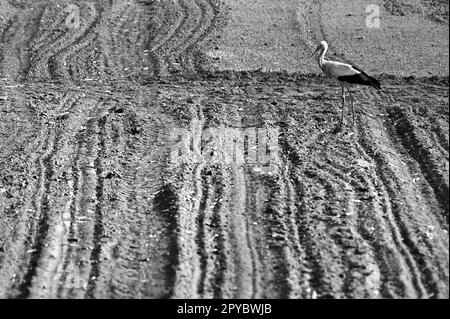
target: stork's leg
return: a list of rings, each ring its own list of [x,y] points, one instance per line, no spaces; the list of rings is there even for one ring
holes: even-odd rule
[[[351,101],[352,113],[352,126],[354,125],[355,121],[355,115],[354,100],[352,93],[349,89],[348,90],[350,97]]]
[[[345,91],[343,85],[342,88],[342,105],[341,116],[339,124],[343,124],[344,115],[345,99]]]

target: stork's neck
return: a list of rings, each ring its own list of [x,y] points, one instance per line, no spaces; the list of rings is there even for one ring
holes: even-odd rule
[[[318,61],[320,67],[322,70],[323,63],[325,62],[325,58],[324,57],[327,51],[327,49],[328,48],[324,47],[321,52],[319,56]]]

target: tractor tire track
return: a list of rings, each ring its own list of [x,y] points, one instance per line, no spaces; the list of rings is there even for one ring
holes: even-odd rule
[[[411,270],[413,277],[412,283],[419,293],[419,297],[427,298],[434,295],[439,291],[436,280],[431,275],[433,271],[427,267],[432,267],[424,259],[425,253],[419,248],[417,235],[413,235],[413,231],[414,227],[409,223],[417,223],[420,219],[421,211],[417,209],[417,216],[413,220],[409,221],[411,215],[406,213],[403,207],[397,202],[403,202],[400,199],[397,201],[390,199],[392,203],[390,215],[390,223],[395,235],[398,239],[396,241],[398,246],[402,247],[401,252]],[[398,163],[398,160],[385,158],[378,152],[372,148],[365,151],[369,154],[377,154],[372,156],[374,160],[379,168],[378,173],[386,188],[387,196],[395,198],[397,196],[393,191],[392,186],[401,179],[397,177],[393,180],[387,176],[399,176],[394,165],[390,166],[385,164],[391,162]],[[363,142],[365,147],[370,144],[367,142]],[[385,175],[386,168],[389,173]],[[384,144],[389,146],[389,141]],[[401,145],[401,142],[397,142],[397,145]],[[403,178],[409,175],[403,174]],[[409,192],[406,189],[406,194]],[[425,237],[423,233],[421,236]],[[369,143],[372,145],[375,143]]]

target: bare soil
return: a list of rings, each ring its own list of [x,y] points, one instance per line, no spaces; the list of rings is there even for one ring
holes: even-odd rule
[[[71,1],[0,0],[0,298],[449,298],[449,164],[448,3],[416,0],[414,7],[401,1],[379,1],[388,27],[377,31],[364,30],[364,8],[352,9],[357,1],[328,2],[305,1],[300,12],[296,1],[185,0]],[[381,94],[365,87],[355,90],[357,114],[356,124],[337,126],[340,110],[339,88],[320,75],[316,62],[306,58],[322,38],[329,40],[334,58],[353,61],[381,80],[383,87]],[[67,4],[77,4],[82,20],[79,29],[66,26]],[[358,33],[351,23],[344,28],[343,18],[361,24],[362,43],[355,44],[349,35]],[[238,141],[247,145],[243,163],[236,161]],[[267,150],[264,145],[275,135],[277,147]],[[416,21],[424,22],[423,27],[405,32]],[[388,52],[403,45],[402,54]],[[400,31],[402,42],[395,40]],[[217,147],[209,148],[211,139]]]

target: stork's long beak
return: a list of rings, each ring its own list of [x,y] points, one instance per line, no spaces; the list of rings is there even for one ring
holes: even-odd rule
[[[310,59],[314,57],[317,52],[318,52],[321,47],[320,44],[315,50],[311,56],[310,55]]]

